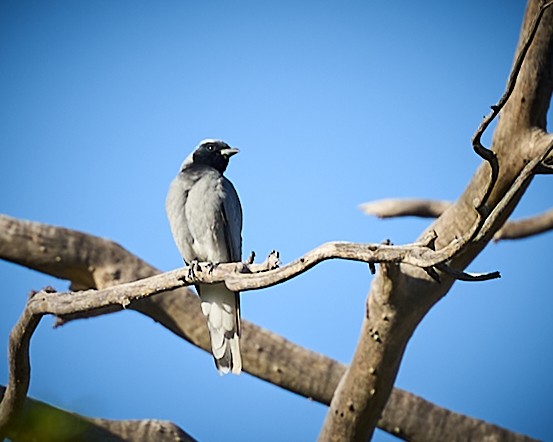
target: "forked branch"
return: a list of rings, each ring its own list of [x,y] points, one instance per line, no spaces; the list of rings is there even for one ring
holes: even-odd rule
[[[536,79],[550,79],[552,38],[551,15],[539,26],[545,11],[553,2],[546,3],[530,0],[521,42],[505,93],[492,109],[492,114],[486,117],[473,138],[473,148],[491,167],[490,173],[485,166],[479,169],[458,201],[427,230],[437,232],[436,249],[447,250],[453,258],[448,264],[455,269],[442,267],[440,263],[425,271],[434,279],[440,276],[435,269],[445,270],[454,278],[456,269],[463,269],[473,260],[509,216],[536,172],[541,172],[552,147],[551,137],[545,134],[545,101],[551,98],[551,82],[546,80],[538,87]],[[432,284],[418,269],[401,265],[383,265],[379,274],[372,283],[360,337],[354,356],[333,397],[319,440],[324,441],[365,441],[371,437],[391,392],[407,344],[417,326],[427,313],[448,291],[454,279],[445,280],[442,284]],[[484,147],[481,142],[481,135],[501,110],[505,111],[494,136],[493,151]],[[504,108],[510,96],[517,97],[511,109]],[[533,55],[524,60],[531,50]],[[475,207],[477,215],[470,213]]]
[[[478,281],[500,277],[497,272],[474,276],[458,271],[449,271],[445,261],[452,257],[443,251],[436,252],[426,244],[416,244],[401,246],[395,246],[384,244],[360,244],[344,242],[330,242],[316,248],[284,267],[278,268],[278,254],[272,252],[263,264],[236,263],[227,263],[215,265],[208,263],[200,263],[144,279],[99,290],[90,290],[75,292],[53,293],[49,290],[43,290],[35,294],[30,298],[22,315],[15,327],[10,338],[10,377],[5,396],[0,406],[0,432],[4,431],[20,411],[28,389],[30,373],[28,350],[30,340],[33,332],[43,315],[50,314],[62,318],[113,306],[127,306],[134,301],[180,287],[200,283],[217,283],[224,282],[232,291],[246,291],[275,285],[299,275],[323,261],[330,259],[342,259],[360,261],[368,263],[403,263],[426,268],[438,267],[454,276],[467,281]],[[455,252],[456,248],[450,248],[449,252]]]
[[[143,278],[148,275],[159,274],[157,270],[114,242],[70,229],[16,219],[0,214],[0,258],[64,279],[69,279],[73,286],[93,286],[100,289]],[[244,368],[250,374],[282,388],[326,405],[330,404],[335,388],[347,367],[334,360],[301,347],[244,319],[243,324],[243,348]],[[452,439],[457,433],[457,426],[462,424],[463,428],[475,428],[506,440],[519,441],[518,436],[513,433],[477,419],[459,414],[430,403],[421,398],[395,388],[378,427],[393,434],[407,434],[411,440],[423,438],[429,442],[439,442]],[[132,303],[128,307],[148,316],[180,337],[205,350],[210,350],[206,327],[201,316],[197,296],[184,287]],[[100,309],[77,315],[65,316],[58,324],[79,318],[87,318],[122,310],[121,303],[104,309]],[[441,423],[430,436],[427,426],[423,424],[429,411],[434,413],[433,421]],[[431,246],[434,234],[430,232],[420,244]],[[407,396],[410,402],[405,410],[397,409],[396,404],[404,404]],[[463,434],[474,434],[469,429]]]

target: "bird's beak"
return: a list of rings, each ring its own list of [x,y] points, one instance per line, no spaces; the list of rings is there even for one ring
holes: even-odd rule
[[[239,149],[235,148],[229,148],[231,147],[223,149],[219,152],[224,156],[226,157],[230,157],[238,153],[239,153]]]

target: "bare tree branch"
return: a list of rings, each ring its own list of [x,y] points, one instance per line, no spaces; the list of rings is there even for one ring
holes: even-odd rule
[[[528,6],[512,73],[505,93],[473,137],[473,149],[488,162],[478,170],[463,194],[427,231],[435,231],[436,239],[434,245],[436,249],[449,248],[459,238],[469,238],[447,264],[454,269],[463,269],[475,258],[510,215],[529,184],[536,169],[548,156],[551,150],[551,137],[545,133],[545,119],[553,87],[553,20],[550,11],[543,12],[551,3],[544,5],[539,0],[530,0]],[[360,337],[353,359],[338,387],[331,403],[320,437],[324,441],[366,441],[372,434],[390,394],[407,344],[416,327],[428,311],[447,293],[454,281],[450,275],[444,275],[440,284],[435,284],[435,276],[418,268],[401,264],[381,265],[381,270],[372,283]],[[484,148],[479,140],[485,129],[501,110],[502,114],[493,138],[493,151]],[[547,19],[539,20],[547,14]]]
[[[364,440],[371,435],[379,416],[373,408],[376,401],[381,401],[383,407],[392,387],[406,345],[415,328],[422,318],[414,312],[418,309],[405,310],[405,301],[400,306],[394,292],[397,286],[395,282],[402,275],[397,264],[404,264],[408,262],[387,260],[373,283],[363,330],[353,361],[339,385],[332,402],[320,437],[322,441],[343,440]],[[440,250],[452,249],[452,244],[458,243],[454,248],[470,244],[487,243],[493,231],[498,229],[500,219],[504,219],[513,208],[513,203],[527,186],[532,178],[536,168],[549,154],[553,148],[553,141],[549,141],[540,154],[524,165],[518,176],[485,218],[479,216],[461,240],[454,239],[451,244]],[[476,281],[489,279],[497,274],[469,275],[443,262],[439,262],[427,267],[433,267],[447,274],[450,278]],[[442,280],[436,274],[430,273],[434,280]],[[452,258],[458,253],[448,253]],[[370,419],[375,425],[370,429]],[[421,262],[419,267],[424,268]]]
[[[382,218],[413,216],[426,218],[439,217],[453,203],[445,201],[426,199],[398,199],[386,199],[373,201],[364,203],[359,206],[362,211],[368,215],[372,215]],[[494,241],[510,239],[520,239],[546,232],[553,229],[553,208],[541,214],[523,219],[508,221],[494,236]],[[544,162],[536,167],[535,171],[536,175]]]
[[[89,282],[93,287],[102,288],[142,278],[146,275],[159,274],[158,270],[130,253],[114,242],[68,229],[22,220],[0,215],[0,257],[58,277],[66,278],[69,272],[74,284],[85,285]],[[321,402],[329,402],[342,370],[342,365],[317,353],[304,349],[269,331],[247,321],[242,320],[242,354],[245,371],[253,375],[286,389]],[[162,294],[132,302],[126,308],[141,312],[167,328],[177,335],[208,352],[211,351],[206,323],[202,316],[197,295],[187,288],[180,288]],[[92,311],[80,317],[88,317],[123,310],[120,304],[111,308]],[[65,316],[64,320],[76,319],[72,317]]]
[[[373,215],[382,218],[386,218],[408,216],[413,216],[425,218],[435,218],[441,215],[452,204],[448,201],[424,199],[382,199],[361,204],[359,207],[366,215]]]
[[[88,290],[76,292],[52,293],[47,290],[40,291],[30,298],[23,313],[10,338],[10,375],[5,398],[0,405],[0,432],[14,419],[22,408],[23,401],[27,394],[30,375],[28,348],[32,334],[43,315],[50,314],[60,317],[82,315],[94,310],[109,309],[119,305],[125,308],[135,301],[177,288],[198,283],[225,283],[231,291],[244,291],[272,286],[299,275],[324,260],[336,258],[376,263],[397,263],[402,262],[417,266],[432,267],[436,264],[434,260],[445,270],[449,268],[442,262],[449,258],[442,256],[447,247],[438,252],[422,245],[392,246],[385,244],[360,244],[341,242],[331,242],[318,247],[291,263],[281,268],[275,268],[278,263],[278,256],[272,252],[264,263],[260,265],[242,263],[207,264],[196,263],[191,266],[131,282],[96,290]],[[497,277],[499,273],[483,274],[475,277],[462,272],[448,270],[449,275],[458,276],[467,281],[480,281]]]
[[[17,419],[23,408],[30,381],[30,367],[29,350],[30,340],[34,331],[40,321],[41,316],[36,316],[25,309],[20,319],[10,333],[8,352],[8,367],[9,383],[0,405],[0,439],[3,440],[6,431]]]
[[[491,112],[484,118],[472,139],[472,144],[476,153],[489,162],[492,170],[489,184],[485,193],[482,199],[482,204],[486,203],[495,185],[499,173],[497,159],[493,151],[484,147],[481,142],[481,138],[486,130],[499,113],[505,106],[514,91],[522,65],[535,36],[544,13],[553,3],[553,2],[542,2],[532,21],[527,28],[527,32],[522,43],[520,43],[514,63],[510,73],[506,88],[504,93],[496,104],[491,106]]]
[[[480,230],[474,239],[475,244],[481,241],[488,241],[493,229],[497,230],[500,225],[499,220],[508,218],[508,210],[514,208],[513,203],[517,197],[529,184],[534,175],[535,170],[550,153],[553,149],[553,137],[549,136],[543,138],[548,141],[542,152],[537,155],[525,165],[511,185],[497,204],[486,218]]]
[[[415,396],[410,393],[403,391],[401,395],[392,394],[379,422],[379,427],[400,438],[411,442],[448,441],[460,440],[471,441],[518,441],[522,442],[536,441],[527,436],[511,432],[477,419],[469,418],[461,414],[449,415],[450,411],[446,410]],[[453,439],[442,439],[444,434],[450,434]],[[403,426],[393,426],[393,422],[403,422]],[[421,426],[426,428],[424,435],[420,431]],[[419,422],[420,416],[424,416],[423,420]],[[403,413],[401,417],[395,413]],[[396,388],[393,392],[400,391]]]
[[[120,442],[124,441],[133,442],[158,441],[163,442],[192,442],[196,440],[171,422],[155,420],[112,420],[91,418],[68,412],[36,400],[26,398],[22,414],[8,431],[6,435],[11,441],[16,442],[47,440],[61,442],[79,441],[84,442],[100,441],[105,442]],[[2,398],[6,389],[0,385],[0,399]]]
[[[79,279],[73,281],[82,285],[86,281],[108,287],[125,279],[133,280],[145,274],[159,272],[112,241],[68,229],[31,222],[0,215],[0,257],[61,278],[68,273],[65,266],[72,269],[71,277]],[[242,347],[245,369],[251,374],[288,390],[328,405],[346,367],[336,361],[298,346],[277,335],[244,320]],[[199,303],[197,297],[185,288],[175,290],[130,303],[127,308],[143,312],[188,341],[208,351],[207,331],[199,313]],[[380,427],[393,434],[396,428],[408,428],[412,438],[418,433],[419,440],[423,440],[428,430],[424,422],[429,402],[398,389],[394,389],[389,403],[402,404],[407,403],[406,394],[410,401],[408,410],[392,410],[387,406]],[[431,404],[441,418],[441,427],[454,431],[447,433],[438,431],[426,440],[433,442],[453,439],[456,434],[453,426],[448,426],[446,422],[461,419],[467,428],[482,421],[455,413]],[[119,304],[112,309],[101,309],[82,317],[94,316],[99,311],[107,312],[122,310]],[[512,436],[501,440],[518,440],[515,433],[502,430]],[[496,429],[495,425],[482,423],[492,434]],[[435,235],[431,235],[420,242],[426,245]],[[44,253],[50,253],[51,263],[44,259]],[[420,423],[418,430],[407,418]],[[416,405],[416,400],[420,400],[421,408]],[[104,264],[109,271],[102,270]],[[57,255],[63,264],[56,260]]]
[[[553,229],[553,209],[550,209],[542,214],[519,220],[512,221],[504,225],[494,236],[494,241],[497,241],[509,239],[519,239],[535,235],[549,231]]]

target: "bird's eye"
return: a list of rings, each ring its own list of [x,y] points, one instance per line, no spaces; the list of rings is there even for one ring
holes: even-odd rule
[[[212,144],[209,144],[207,147],[208,151],[213,151],[214,147]]]

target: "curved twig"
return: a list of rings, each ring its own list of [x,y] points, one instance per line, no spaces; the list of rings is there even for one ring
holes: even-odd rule
[[[497,221],[505,214],[516,195],[525,188],[529,181],[533,177],[535,170],[549,154],[553,149],[553,139],[551,139],[541,155],[534,158],[524,167],[513,183],[483,223],[482,227],[475,238],[475,242],[482,241],[496,226]]]
[[[488,273],[470,273],[454,269],[447,264],[443,263],[436,266],[436,268],[452,277],[457,280],[474,282],[483,281],[500,278],[500,273],[496,271]]]
[[[496,104],[491,106],[491,111],[483,120],[472,138],[472,145],[475,152],[490,164],[491,170],[491,177],[485,192],[478,207],[478,211],[483,210],[494,187],[498,177],[499,171],[499,167],[495,153],[482,145],[481,139],[484,133],[494,119],[495,119],[510,97],[515,87],[519,72],[539,26],[541,20],[546,9],[553,5],[553,1],[549,1],[541,6],[531,25],[525,41],[518,53],[509,77],[506,89],[504,93]]]
[[[30,371],[29,348],[30,342],[32,335],[41,320],[42,314],[36,315],[25,309],[22,315],[10,333],[9,342],[9,361],[8,365],[9,381],[3,398],[0,404],[0,440],[4,440],[6,433],[11,425],[16,421],[20,414],[24,404],[28,389],[30,380]]]
[[[423,268],[430,268],[446,262],[460,250],[466,242],[466,238],[464,237],[452,243],[447,247],[436,251],[428,247],[423,247],[414,244],[399,246],[380,244],[363,244],[344,242],[332,242],[326,243],[312,250],[301,257],[283,267],[274,270],[246,275],[233,273],[223,279],[230,290],[237,291],[244,291],[269,287],[290,279],[297,276],[323,261],[331,259],[344,259],[365,262],[369,264],[380,263],[401,263]],[[466,236],[472,236],[472,231]],[[472,279],[462,278],[468,281]]]
[[[553,4],[553,0],[541,6],[530,27],[530,30],[524,43],[518,53],[509,77],[506,89],[504,93],[496,104],[491,106],[491,112],[484,118],[472,139],[472,145],[475,152],[490,164],[491,172],[490,179],[480,202],[477,206],[477,210],[481,215],[485,216],[487,202],[496,184],[499,174],[499,164],[495,153],[490,149],[484,147],[481,141],[483,134],[505,105],[510,97],[515,87],[518,75],[522,66],[524,60],[536,33],[540,22],[545,10]]]
[[[394,246],[383,244],[364,244],[345,242],[329,242],[315,248],[294,261],[276,269],[273,252],[263,264],[250,265],[243,263],[220,263],[213,268],[210,263],[199,263],[194,266],[194,273],[189,267],[185,267],[132,282],[98,290],[52,293],[41,291],[29,300],[27,308],[32,314],[50,314],[60,317],[82,313],[111,306],[128,306],[131,302],[180,287],[203,283],[211,284],[224,282],[230,290],[243,292],[273,286],[298,276],[321,262],[331,259],[341,259],[373,263],[402,263],[425,268],[438,266],[449,259],[449,254],[427,248],[416,245]],[[462,280],[472,280],[463,275]],[[455,251],[456,247],[450,249]]]

